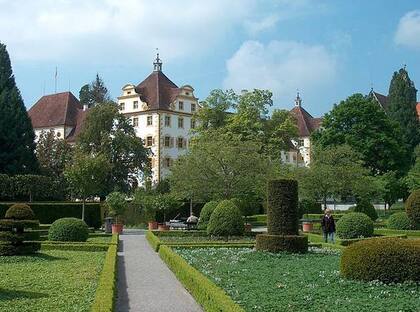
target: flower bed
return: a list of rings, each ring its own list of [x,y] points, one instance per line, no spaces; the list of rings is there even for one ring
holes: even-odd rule
[[[224,290],[232,299],[247,311],[355,311],[359,312],[368,311],[415,311],[420,305],[420,285],[411,283],[387,285],[376,282],[367,283],[347,280],[340,277],[339,268],[340,251],[328,249],[310,248],[310,252],[302,255],[281,253],[275,254],[254,251],[248,248],[207,248],[195,249],[175,248],[176,252],[195,268]]]

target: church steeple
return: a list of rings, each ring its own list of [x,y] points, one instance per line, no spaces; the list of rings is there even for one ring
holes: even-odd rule
[[[154,71],[158,71],[158,72],[162,71],[162,62],[159,57],[159,53],[158,52],[155,60],[153,64],[154,66]]]
[[[302,100],[300,96],[299,91],[297,91],[297,95],[295,101],[295,106],[300,107],[301,107]]]

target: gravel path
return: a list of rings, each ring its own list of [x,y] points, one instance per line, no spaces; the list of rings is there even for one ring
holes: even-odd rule
[[[192,297],[183,287],[173,274],[159,257],[150,247],[145,238],[144,231],[138,230],[124,230],[124,234],[120,236],[120,250],[118,253],[118,294],[116,310],[122,312],[128,311],[143,312],[203,312],[202,308],[196,303]]]

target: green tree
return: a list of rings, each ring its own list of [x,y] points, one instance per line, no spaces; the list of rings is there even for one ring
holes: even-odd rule
[[[190,149],[187,154],[179,159],[172,168],[172,173],[169,179],[171,187],[171,191],[181,198],[190,198],[191,194],[194,194],[196,199],[204,201],[218,199],[228,199],[236,197],[241,198],[246,194],[257,194],[261,198],[264,193],[265,178],[267,174],[268,164],[266,157],[260,153],[260,145],[254,142],[248,141],[242,142],[239,137],[231,134],[227,134],[222,131],[211,131],[202,134],[191,141]]]
[[[390,207],[396,202],[400,199],[408,196],[406,184],[404,182],[400,177],[399,179],[397,172],[393,171],[390,171],[378,177],[381,189],[381,196],[385,203]]]
[[[415,190],[420,189],[420,145],[416,147],[415,154],[415,162],[413,166],[408,173],[404,180],[409,190],[412,192]]]
[[[381,108],[372,99],[361,94],[354,94],[345,100],[334,106],[330,113],[326,114],[323,120],[323,130],[313,133],[313,141],[317,144],[323,147],[333,146],[345,144],[349,145],[354,151],[360,154],[365,165],[375,175],[382,174],[393,169],[401,175],[406,169],[408,156],[407,151],[402,141],[402,135],[397,123],[391,120]]]
[[[0,42],[0,173],[10,174],[12,175],[19,174],[36,173],[38,170],[38,165],[35,153],[35,145],[34,140],[35,136],[30,119],[25,108],[20,92],[17,87],[15,81],[8,52],[5,45]]]
[[[88,197],[99,196],[103,191],[103,187],[107,177],[112,167],[105,156],[101,154],[84,154],[78,150],[75,154],[71,164],[66,167],[64,174],[69,183],[69,184],[74,195],[82,199],[82,220],[84,220],[85,212],[85,202]]]
[[[134,183],[140,171],[145,170],[147,165],[149,150],[144,147],[141,139],[135,135],[135,131],[130,121],[118,111],[117,105],[110,103],[106,103],[92,108],[86,118],[85,125],[78,138],[77,145],[84,153],[98,154],[102,154],[113,167],[105,184],[105,192],[102,196],[107,194],[113,190],[126,191],[130,190],[130,185]]]
[[[416,95],[417,91],[415,87],[414,82],[410,80],[408,73],[405,68],[401,68],[398,72],[394,72],[390,85],[389,90],[387,111],[390,117],[399,124],[403,134],[404,142],[410,146],[412,151],[420,142],[420,125],[417,114],[416,107],[417,102]]]
[[[36,155],[39,163],[40,169],[41,174],[52,177],[58,179],[63,178],[63,173],[66,165],[70,162],[72,154],[72,150],[70,145],[64,140],[60,139],[56,137],[53,131],[42,131],[38,139],[36,147]]]
[[[118,192],[111,192],[106,198],[106,203],[109,208],[110,212],[111,215],[116,218],[116,224],[119,224],[119,218],[121,218],[124,214],[125,210],[126,210],[128,205],[126,200],[126,196],[122,193]]]
[[[88,105],[88,107],[92,107],[97,104],[108,103],[111,99],[108,90],[102,78],[97,73],[95,78],[96,79],[89,84],[83,85],[79,92],[79,98],[82,105]]]

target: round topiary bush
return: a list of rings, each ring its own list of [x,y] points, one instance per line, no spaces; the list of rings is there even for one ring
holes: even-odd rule
[[[337,223],[336,228],[337,235],[342,239],[350,239],[364,237],[372,237],[374,230],[374,223],[366,214],[358,212],[354,212],[343,215]]]
[[[242,235],[244,231],[244,225],[243,221],[242,216],[239,209],[232,201],[228,200],[223,200],[216,207],[211,215],[207,228],[207,234],[215,236],[224,236],[224,237],[236,235]]]
[[[33,220],[35,219],[35,215],[31,208],[26,204],[13,204],[6,212],[5,217],[6,219],[23,220]]]
[[[378,217],[378,215],[374,207],[369,201],[363,199],[359,201],[355,207],[354,206],[353,212],[359,212],[364,213],[372,219],[372,221],[375,221]]]
[[[211,202],[207,202],[203,207],[200,213],[199,219],[198,228],[203,230],[207,229],[207,226],[210,219],[211,215],[216,208],[218,204],[218,202],[216,201],[209,201]]]
[[[409,230],[413,229],[413,226],[411,221],[408,217],[406,213],[407,212],[396,212],[390,216],[387,222],[387,227],[391,229],[400,230]]]
[[[62,218],[55,221],[51,226],[48,233],[48,239],[52,241],[66,241],[85,242],[88,238],[89,232],[87,224],[83,220],[75,218]]]
[[[412,222],[416,227],[420,227],[420,189],[413,191],[407,199],[405,203],[405,207],[407,215]]]
[[[420,281],[420,242],[413,240],[394,238],[373,238],[355,243],[344,249],[341,259],[340,268],[341,273],[345,278],[367,281],[378,280],[386,283],[393,282],[401,282],[409,280]]]

